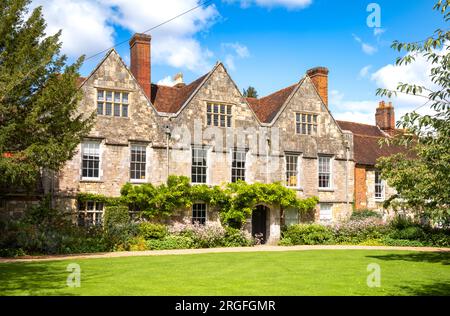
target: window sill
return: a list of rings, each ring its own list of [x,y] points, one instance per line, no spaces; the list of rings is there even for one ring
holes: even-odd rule
[[[98,117],[105,118],[114,119],[112,118],[119,119],[125,119],[130,120],[130,117],[129,116],[125,117],[120,116],[104,115],[97,114],[96,116]]]
[[[384,197],[383,199],[375,199],[375,202],[378,203],[384,203],[385,201]]]
[[[80,180],[80,183],[102,183],[105,182],[99,179],[86,179],[84,178]]]
[[[142,184],[147,183],[147,180],[131,180],[131,178],[129,182],[132,184]]]
[[[335,191],[334,188],[319,188],[318,191],[321,192],[333,192]]]
[[[301,187],[292,187],[286,186],[286,188],[291,189],[295,191],[302,191],[305,190]]]

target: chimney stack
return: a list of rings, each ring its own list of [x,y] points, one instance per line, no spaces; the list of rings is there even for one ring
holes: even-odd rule
[[[317,90],[325,105],[328,107],[328,76],[329,70],[325,67],[316,67],[307,71],[307,75],[309,76]]]
[[[396,123],[395,119],[395,115],[394,108],[391,101],[387,105],[384,101],[380,101],[379,103],[379,107],[377,108],[375,116],[376,120],[376,124],[380,129],[389,134],[392,136],[395,134],[395,128],[396,130],[395,123]]]
[[[180,88],[185,86],[185,84],[183,80],[183,74],[181,73],[177,73],[174,77],[173,79],[174,83],[174,87]]]
[[[130,65],[131,71],[149,99],[151,98],[151,35],[136,33],[132,38],[129,43],[130,47]]]

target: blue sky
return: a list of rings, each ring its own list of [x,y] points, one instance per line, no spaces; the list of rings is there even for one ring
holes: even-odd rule
[[[373,1],[355,0],[215,0],[212,5],[198,9],[154,31],[152,45],[152,81],[170,83],[170,76],[182,71],[186,82],[190,82],[209,70],[217,60],[223,61],[232,77],[241,89],[250,85],[254,86],[262,97],[299,80],[310,67],[325,66],[329,68],[330,109],[337,118],[372,123],[376,104],[380,99],[374,95],[377,87],[393,88],[398,81],[408,80],[429,85],[426,74],[429,69],[423,61],[414,66],[403,68],[389,66],[400,55],[389,47],[393,40],[414,41],[425,39],[438,27],[447,28],[439,14],[432,10],[434,1],[426,0],[421,1],[383,0]],[[72,59],[81,54],[91,55],[129,38],[135,32],[141,32],[200,3],[198,0],[77,0],[35,0],[32,5],[42,4],[49,24],[48,31],[63,30],[63,49]],[[381,8],[379,35],[374,35],[374,28],[367,26],[367,6],[375,1]],[[394,99],[398,116],[420,105],[424,101],[407,98]],[[103,57],[99,56],[86,62],[82,69],[82,74],[87,75]],[[129,63],[129,48],[127,43],[115,48],[125,61]]]

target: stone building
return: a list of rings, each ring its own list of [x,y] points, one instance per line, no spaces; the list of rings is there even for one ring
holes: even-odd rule
[[[395,113],[392,103],[385,104],[385,102],[381,101],[375,115],[376,125],[371,125],[342,121],[338,121],[339,126],[344,130],[351,131],[353,135],[354,149],[354,160],[355,164],[354,173],[354,185],[355,189],[354,196],[354,205],[356,210],[368,209],[375,210],[382,210],[384,201],[395,193],[395,190],[387,185],[381,177],[379,172],[375,167],[377,158],[393,155],[402,152],[406,149],[401,147],[392,145],[380,145],[380,140],[391,137],[396,133],[395,120]]]
[[[76,195],[81,192],[119,196],[121,187],[128,182],[136,184],[148,183],[159,184],[166,181],[169,174],[189,176],[193,184],[198,183],[217,185],[241,179],[251,183],[280,181],[296,191],[299,197],[318,196],[320,201],[314,218],[319,221],[334,221],[346,218],[351,214],[354,200],[357,208],[377,207],[376,195],[374,161],[382,151],[366,152],[366,141],[375,146],[374,139],[388,135],[377,127],[336,121],[328,108],[328,69],[321,67],[311,69],[295,84],[259,99],[244,98],[222,63],[217,63],[208,73],[189,84],[184,83],[181,74],[176,77],[177,82],[173,87],[151,84],[151,36],[136,33],[130,42],[130,68],[128,68],[114,49],[110,50],[89,76],[80,80],[80,87],[84,94],[79,109],[84,114],[97,113],[95,125],[88,136],[79,146],[77,153],[54,178],[50,186],[62,207],[77,212],[79,223],[100,223],[104,207],[101,203],[89,202],[78,205]],[[262,233],[269,244],[280,238],[280,223],[293,224],[301,221],[296,210],[286,210],[285,217],[281,220],[279,205],[257,205],[246,227],[253,233]],[[199,201],[189,210],[180,210],[180,216],[201,222],[218,220],[217,211]],[[383,111],[379,122],[385,124],[393,122],[393,114],[387,121]]]

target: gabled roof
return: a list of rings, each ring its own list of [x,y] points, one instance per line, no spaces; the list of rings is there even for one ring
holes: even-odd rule
[[[363,135],[377,137],[385,137],[386,135],[378,126],[359,123],[345,121],[341,121],[337,121],[342,130],[347,130],[352,132],[353,134],[358,135]]]
[[[386,157],[395,154],[408,151],[405,147],[396,145],[390,145],[384,144],[380,145],[380,140],[391,137],[389,135],[380,130],[378,126],[344,121],[337,121],[342,130],[347,130],[353,132],[354,155],[354,159],[357,164],[372,166],[375,166],[377,158]]]
[[[77,80],[77,87],[81,87],[81,86],[86,79],[86,77],[78,77]]]
[[[177,113],[185,103],[197,89],[202,83],[209,74],[209,73],[199,78],[188,85],[182,86],[174,86],[174,87],[152,84],[151,89],[151,101],[153,105],[154,105],[158,112],[171,113]]]
[[[254,98],[246,98],[246,100],[261,122],[266,123],[270,123],[275,117],[285,103],[286,101],[300,83],[295,84],[290,86],[282,89],[260,99]]]

